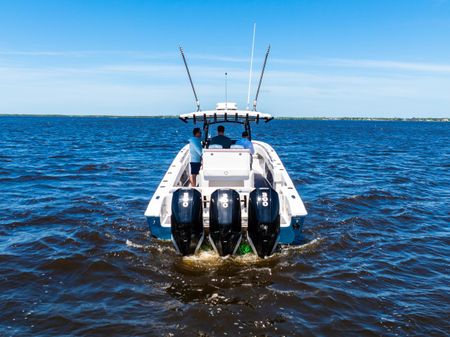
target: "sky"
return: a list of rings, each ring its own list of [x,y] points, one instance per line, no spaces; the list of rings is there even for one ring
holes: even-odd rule
[[[210,109],[225,99],[225,72],[228,72],[228,100],[237,103],[239,108],[246,108],[253,24],[257,23],[251,97],[254,97],[266,47],[270,44],[271,48],[257,109],[278,116],[319,117],[450,117],[450,0],[390,0],[206,1],[126,1],[72,0],[12,1],[0,0],[0,114],[163,115],[174,115],[195,110],[195,102],[178,49],[181,44],[186,55],[202,109]]]

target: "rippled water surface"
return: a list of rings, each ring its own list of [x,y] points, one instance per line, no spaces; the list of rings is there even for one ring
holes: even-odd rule
[[[171,161],[189,135],[191,126],[173,119],[20,117],[0,117],[0,336],[353,336],[444,336],[450,334],[450,123],[319,121],[274,121],[253,130],[255,138],[271,143],[278,152],[300,193],[309,212],[304,228],[304,245],[297,247],[283,247],[281,252],[264,261],[251,256],[221,259],[206,251],[196,257],[180,259],[170,244],[151,240],[143,213],[153,192]]]

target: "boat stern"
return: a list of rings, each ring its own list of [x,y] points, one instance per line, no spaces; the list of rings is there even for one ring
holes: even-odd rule
[[[158,216],[147,216],[146,218],[149,226],[150,232],[151,235],[156,238],[160,240],[170,240],[171,238],[171,228],[169,227],[163,227],[161,224],[160,217]]]
[[[280,236],[279,243],[284,244],[297,244],[301,243],[303,224],[304,224],[305,216],[296,216],[291,218],[291,221],[289,226],[284,227],[280,227]]]

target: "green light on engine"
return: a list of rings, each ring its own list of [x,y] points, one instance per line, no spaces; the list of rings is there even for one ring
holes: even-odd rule
[[[240,255],[244,255],[248,254],[252,252],[251,246],[249,244],[245,243],[241,243],[239,247],[239,253]]]

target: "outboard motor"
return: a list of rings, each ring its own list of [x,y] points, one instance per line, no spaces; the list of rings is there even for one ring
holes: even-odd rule
[[[239,193],[231,189],[219,189],[211,194],[210,209],[210,222],[209,226],[210,238],[211,243],[220,256],[224,256],[235,253],[238,247],[242,237],[241,230],[241,210]]]
[[[280,231],[279,197],[277,192],[271,188],[268,187],[264,188],[258,188],[250,193],[249,200],[248,223],[248,238],[251,245],[255,252],[260,257],[270,256],[273,252],[278,242]]]
[[[171,208],[172,212],[171,219],[171,226],[172,240],[177,250],[184,256],[194,254],[198,249],[203,241],[204,233],[203,229],[202,206],[201,194],[198,190],[191,188],[180,188],[173,193],[172,204]]]

